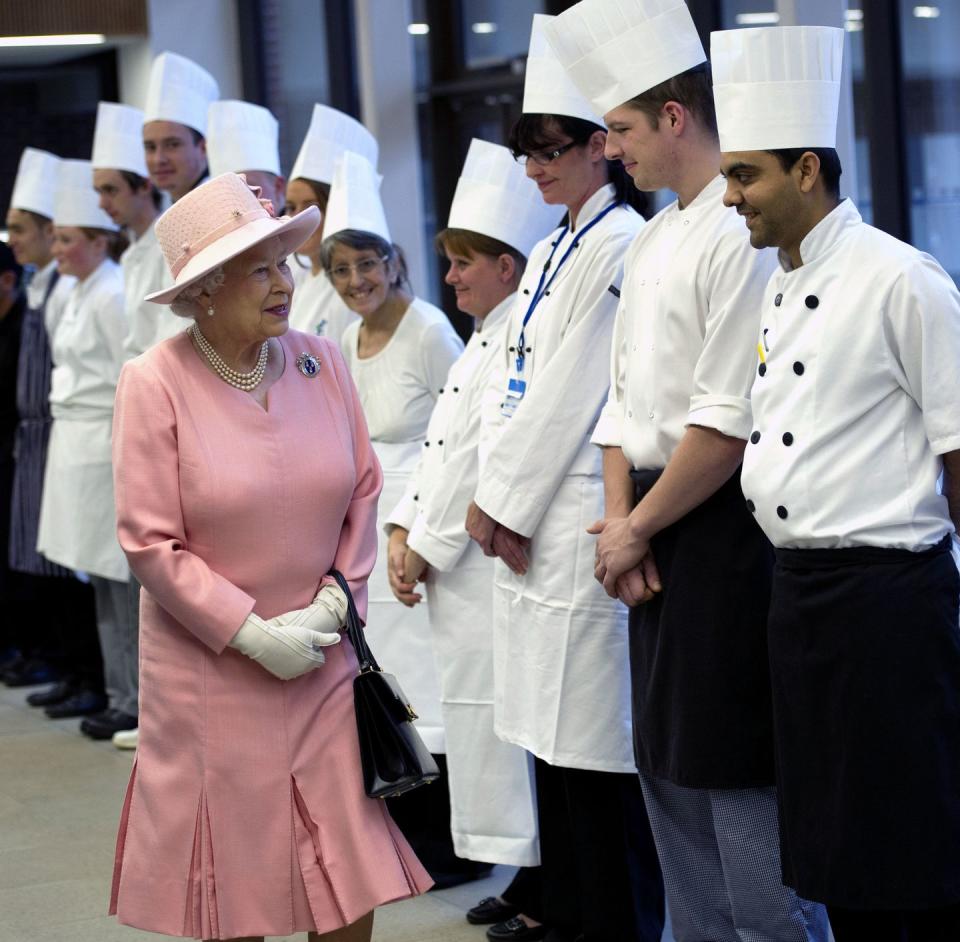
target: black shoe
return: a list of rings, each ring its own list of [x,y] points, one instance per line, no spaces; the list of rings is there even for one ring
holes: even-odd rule
[[[501,902],[497,897],[487,897],[480,900],[478,904],[466,912],[466,918],[469,923],[475,925],[493,924],[507,921],[519,913],[518,908],[508,903]]]
[[[531,941],[544,939],[548,931],[547,927],[542,925],[533,927],[528,926],[518,916],[504,922],[493,925],[486,932],[487,938],[493,942],[519,942],[519,940]]]
[[[46,689],[29,694],[26,699],[27,705],[38,707],[44,707],[62,703],[80,690],[76,685],[68,681],[58,681]]]
[[[108,709],[96,715],[89,716],[81,722],[80,727],[81,732],[90,738],[96,740],[110,740],[116,732],[132,729],[138,727],[138,718],[116,709]]]
[[[57,680],[57,672],[45,662],[34,659],[30,659],[5,671],[2,676],[3,683],[8,687],[15,688],[45,684]]]
[[[80,690],[61,702],[44,708],[45,714],[52,719],[59,719],[86,716],[103,711],[107,703],[105,695],[86,690]]]

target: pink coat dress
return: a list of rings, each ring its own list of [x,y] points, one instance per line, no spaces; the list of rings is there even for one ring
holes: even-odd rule
[[[209,371],[184,333],[125,365],[118,389],[113,435],[119,539],[141,583],[140,737],[119,827],[111,909],[122,923],[174,936],[220,938],[330,931],[350,923],[379,905],[426,891],[431,881],[381,803],[363,793],[352,694],[357,659],[348,641],[325,649],[327,663],[302,677],[283,682],[227,645],[251,610],[266,618],[309,604],[331,565],[348,577],[362,614],[366,607],[366,580],[375,562],[377,499],[383,482],[353,385],[339,351],[328,340],[291,331],[280,339],[286,362],[282,377],[268,390],[268,410]],[[319,374],[308,378],[294,363],[305,350],[321,359]]]

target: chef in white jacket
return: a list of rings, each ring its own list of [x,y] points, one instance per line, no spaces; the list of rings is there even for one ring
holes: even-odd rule
[[[450,367],[464,347],[443,312],[411,294],[401,251],[392,242],[379,194],[381,178],[367,159],[349,150],[338,159],[327,212],[323,254],[324,269],[344,301],[360,316],[345,332],[340,346],[356,385],[372,442],[383,471],[383,489],[381,493],[378,562],[369,579],[367,633],[372,648],[383,667],[395,674],[418,714],[417,729],[443,772],[444,738],[439,686],[426,606],[405,607],[392,595],[387,572],[387,536],[383,529],[386,515],[400,498],[423,450],[442,445],[425,439],[428,420]],[[459,864],[453,856],[445,775],[438,783],[390,800],[391,812],[436,882],[445,883]],[[440,847],[450,850],[447,860],[430,853]]]
[[[291,305],[290,326],[302,331],[329,337],[339,345],[348,326],[359,318],[342,299],[323,269],[321,254],[330,189],[337,160],[347,151],[363,155],[375,168],[378,160],[378,146],[375,138],[362,124],[350,116],[323,104],[315,104],[309,127],[291,171],[286,190],[287,213],[293,215],[313,205],[320,209],[322,216],[321,225],[298,250],[290,264],[296,287]]]
[[[612,358],[611,391],[593,439],[605,449],[606,518],[590,529],[598,535],[597,579],[630,605],[635,754],[663,871],[674,937],[679,941],[746,938],[800,942],[827,939],[826,913],[781,885],[766,629],[772,552],[741,500],[739,468],[751,427],[749,394],[760,299],[776,257],[752,250],[746,233],[725,208],[709,64],[684,0],[583,0],[556,18],[547,35],[572,78],[583,88],[609,127],[607,155],[621,160],[640,189],[671,189],[678,197],[653,217],[628,250]],[[601,15],[609,31],[594,30]],[[657,57],[644,58],[643,49],[657,49]]]
[[[206,139],[209,104],[219,96],[219,87],[211,74],[191,59],[165,51],[155,58],[151,68],[143,119],[142,136],[145,159],[151,182],[174,202],[208,177]],[[173,315],[167,306],[145,303],[141,295],[135,308],[129,308],[130,326],[125,345],[129,356],[136,356],[163,340],[176,335],[183,329],[182,319]],[[156,262],[157,249],[151,248],[149,265],[151,282],[156,286],[147,291],[162,290],[169,282],[169,275]]]
[[[94,589],[108,709],[87,719],[111,719],[132,729],[137,718],[124,712],[130,679],[123,674],[130,648],[136,640],[127,616],[127,565],[116,536],[111,457],[111,429],[115,391],[124,358],[123,345],[126,323],[121,268],[111,256],[120,238],[117,227],[98,205],[90,161],[65,160],[61,163],[54,209],[55,236],[53,249],[60,273],[77,278],[52,341],[53,368],[50,398],[53,421],[44,479],[37,548],[50,561],[88,574]]]
[[[935,259],[865,224],[850,199],[839,199],[840,164],[835,146],[844,31],[811,26],[713,33],[714,80],[727,202],[744,218],[753,246],[779,248],[779,262],[763,297],[754,365],[753,428],[744,458],[742,485],[748,506],[776,548],[769,636],[784,881],[803,895],[826,903],[836,941],[960,939],[960,637],[957,630],[960,580],[950,547],[960,519],[960,293]]]
[[[633,759],[626,606],[607,596],[593,578],[593,539],[585,530],[603,511],[603,480],[600,454],[589,438],[608,391],[610,347],[626,249],[643,225],[643,218],[624,200],[638,196],[618,165],[604,160],[605,132],[600,119],[566,76],[542,35],[547,16],[534,17],[522,115],[509,141],[547,204],[567,209],[566,223],[534,247],[506,328],[495,407],[487,410],[479,481],[467,528],[485,551],[497,553],[494,594],[495,728],[501,738],[524,748],[535,756],[546,921],[561,938],[659,940],[662,929],[662,885]]]
[[[459,309],[475,318],[476,327],[461,357],[451,366],[430,419],[426,437],[433,444],[425,449],[401,499],[386,520],[391,533],[391,561],[401,547],[406,550],[401,569],[393,566],[401,600],[424,579],[440,679],[452,813],[451,824],[456,854],[469,859],[525,867],[539,864],[532,767],[527,751],[496,738],[493,720],[492,589],[493,565],[464,530],[464,518],[477,486],[481,412],[491,372],[499,367],[504,331],[529,251],[557,223],[560,211],[543,203],[537,189],[506,148],[475,138],[471,143],[450,210],[447,228],[438,234],[435,242],[450,264],[445,280],[455,289]],[[539,897],[532,904],[539,911]]]

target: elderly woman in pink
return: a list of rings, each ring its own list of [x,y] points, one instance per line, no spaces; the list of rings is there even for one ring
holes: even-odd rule
[[[347,600],[326,575],[332,567],[345,574],[362,613],[366,606],[366,580],[374,564],[376,507],[382,479],[353,385],[339,352],[330,341],[287,330],[292,284],[285,257],[317,227],[320,215],[314,207],[290,219],[276,219],[238,175],[224,174],[189,192],[159,219],[157,230],[175,285],[149,297],[194,320],[187,330],[125,365],[118,390],[113,434],[119,539],[142,586],[140,744],[121,815],[111,906],[122,923],[173,936],[246,941],[307,931],[311,942],[367,942],[376,906],[423,892],[431,882],[381,803],[363,792],[352,693],[357,661],[349,642],[338,643]]]

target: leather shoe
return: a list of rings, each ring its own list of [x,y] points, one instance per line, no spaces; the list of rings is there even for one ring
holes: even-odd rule
[[[493,942],[514,942],[540,940],[544,939],[548,931],[547,927],[543,925],[533,927],[529,926],[519,917],[514,917],[504,922],[493,925],[485,931],[487,938]]]
[[[68,681],[60,681],[45,689],[29,694],[26,698],[27,705],[38,707],[44,707],[61,703],[79,691],[78,687]]]
[[[80,690],[61,702],[44,708],[45,714],[52,719],[59,719],[86,716],[103,711],[107,701],[104,695],[88,690]]]
[[[5,671],[2,676],[3,683],[10,688],[15,688],[38,685],[52,682],[57,679],[57,674],[47,663],[34,659],[30,659]]]
[[[100,713],[86,718],[80,723],[80,731],[91,739],[98,740],[110,740],[117,731],[135,729],[139,723],[136,717],[116,709],[108,709]]]
[[[466,913],[466,918],[469,923],[475,925],[482,925],[500,923],[518,915],[518,908],[508,903],[501,902],[497,897],[485,897]]]

